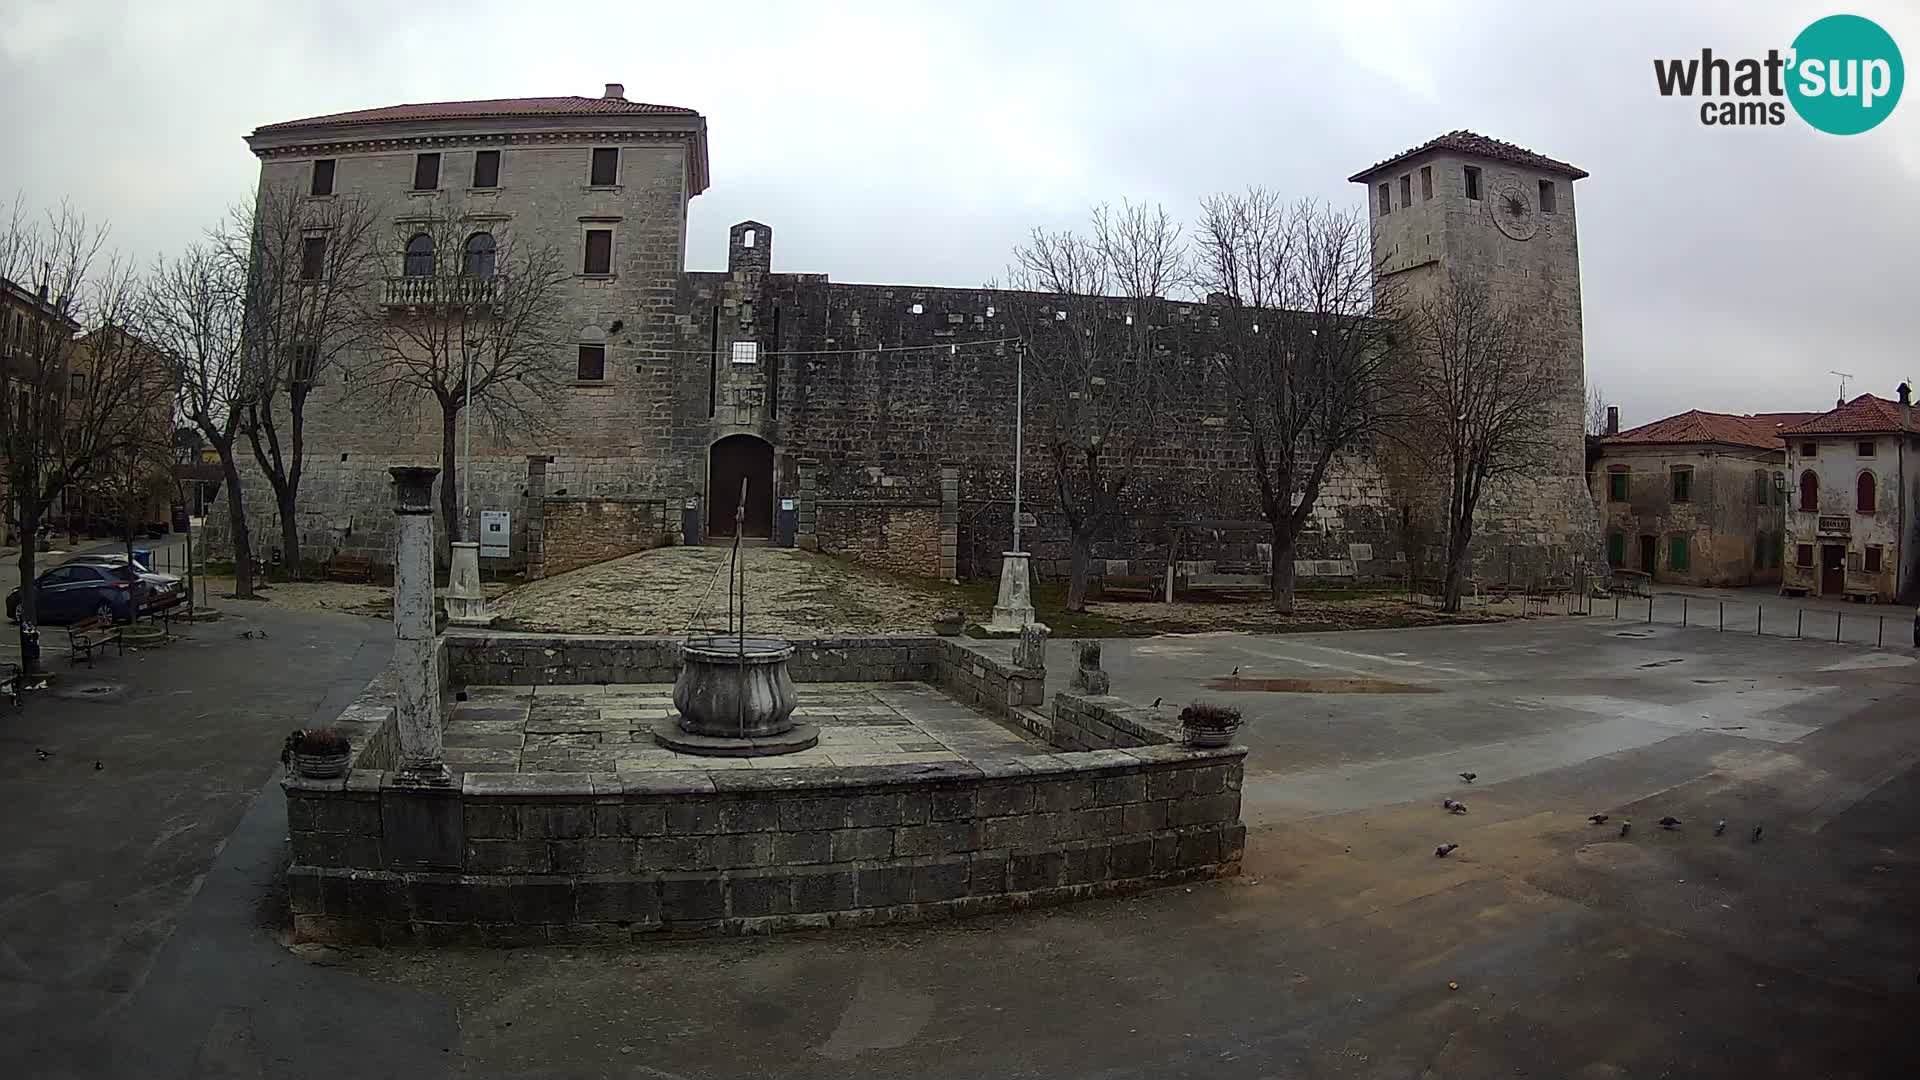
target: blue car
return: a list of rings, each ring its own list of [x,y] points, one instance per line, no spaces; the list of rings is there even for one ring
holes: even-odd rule
[[[71,563],[50,569],[39,575],[35,580],[37,615],[42,624],[72,623],[95,617],[109,618],[116,622],[129,622],[142,607],[147,587],[138,572],[125,566],[103,566]],[[17,588],[6,596],[7,619],[17,622],[21,590]]]

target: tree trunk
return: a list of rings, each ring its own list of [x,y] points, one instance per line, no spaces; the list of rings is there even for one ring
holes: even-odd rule
[[[1069,585],[1065,609],[1070,612],[1080,613],[1086,611],[1086,596],[1090,574],[1092,530],[1075,529],[1070,535],[1070,564]]]
[[[1286,521],[1274,521],[1272,532],[1272,561],[1270,578],[1271,584],[1270,592],[1274,609],[1277,613],[1291,615],[1296,610],[1296,570],[1294,557],[1295,539],[1292,530]]]
[[[36,674],[39,670],[37,653],[27,647],[27,636],[30,629],[37,627],[38,619],[36,590],[32,587],[35,582],[38,524],[30,515],[23,513],[20,528],[20,552],[18,558],[18,568],[21,585],[16,617],[19,629],[23,675]]]
[[[450,565],[450,544],[464,538],[464,523],[460,519],[460,509],[458,503],[456,435],[459,413],[457,409],[443,408],[442,443],[442,467],[440,477],[440,508],[448,546],[444,553]]]
[[[253,556],[249,524],[246,516],[240,478],[231,442],[223,446],[216,444],[226,490],[232,531],[232,542],[235,566],[235,596],[239,599],[252,599],[254,595],[253,568]]]
[[[290,487],[276,487],[275,496],[281,534],[282,554],[282,577],[297,579],[303,576],[298,523],[296,514],[297,492]]]
[[[1447,558],[1443,588],[1442,611],[1450,613],[1460,612],[1466,564],[1471,535],[1470,530],[1454,525],[1449,531]]]

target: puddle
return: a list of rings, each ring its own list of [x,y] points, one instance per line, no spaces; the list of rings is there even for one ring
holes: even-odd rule
[[[1438,693],[1436,688],[1370,677],[1291,678],[1265,678],[1229,676],[1210,680],[1206,685],[1211,689],[1223,691],[1252,691],[1302,693]]]

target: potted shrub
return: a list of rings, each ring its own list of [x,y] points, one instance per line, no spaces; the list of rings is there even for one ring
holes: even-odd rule
[[[933,626],[935,633],[941,636],[957,636],[963,632],[966,622],[966,613],[957,607],[936,612],[933,618]]]
[[[344,735],[334,729],[297,729],[288,736],[282,756],[283,763],[303,777],[311,779],[331,779],[340,777],[347,769],[351,741]]]
[[[1195,702],[1184,708],[1179,717],[1186,744],[1193,747],[1206,748],[1222,747],[1228,745],[1241,724],[1241,711],[1235,707]]]

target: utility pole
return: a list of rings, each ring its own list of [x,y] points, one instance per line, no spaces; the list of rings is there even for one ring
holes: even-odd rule
[[[1018,342],[1016,346],[1016,405],[1013,514],[1011,551],[1021,552],[1023,457],[1024,375],[1025,342]]]

